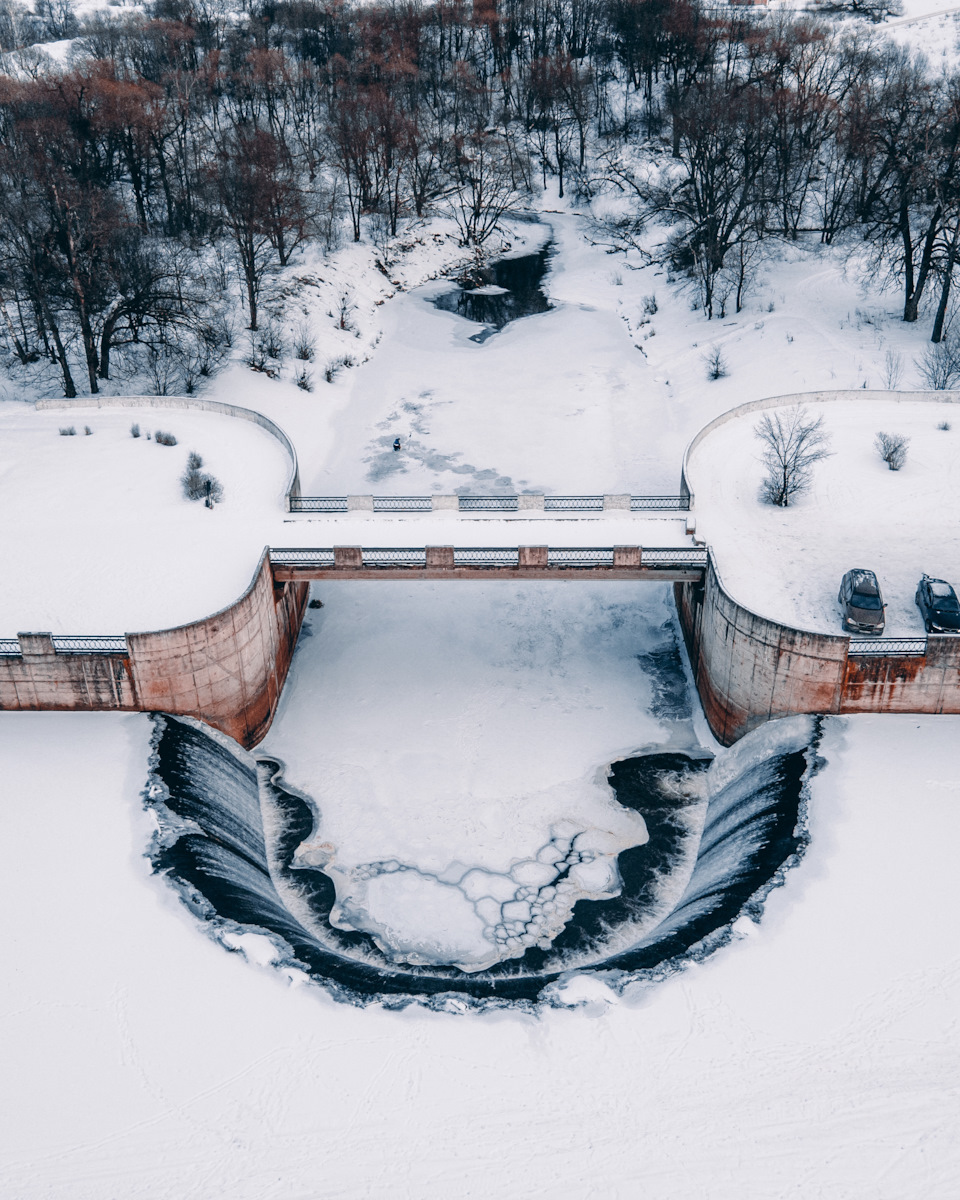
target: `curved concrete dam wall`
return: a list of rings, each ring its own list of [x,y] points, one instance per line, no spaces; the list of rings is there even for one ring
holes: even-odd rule
[[[727,746],[767,720],[792,714],[915,713],[960,713],[960,636],[927,636],[925,654],[850,654],[850,637],[802,631],[760,617],[736,602],[723,588],[711,554],[703,583],[675,583],[676,602],[696,684],[710,727],[720,742]]]
[[[296,644],[308,597],[308,582],[275,582],[268,555],[265,551],[249,588],[239,600],[216,614],[190,624],[166,630],[125,635],[126,650],[88,653],[59,649],[49,634],[19,634],[19,655],[0,654],[0,710],[88,710],[159,711],[198,718],[229,735],[246,748],[256,745],[265,735],[274,716]]]

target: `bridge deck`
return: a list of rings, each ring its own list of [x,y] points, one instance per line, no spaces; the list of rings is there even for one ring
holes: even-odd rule
[[[677,567],[673,568],[641,567],[574,566],[556,565],[533,567],[508,566],[488,567],[477,566],[423,567],[404,565],[387,565],[375,567],[338,567],[332,564],[275,564],[272,569],[277,582],[305,581],[337,579],[362,580],[473,580],[477,581],[508,580],[642,580],[660,582],[697,582],[704,578],[704,569],[700,567]]]
[[[520,580],[574,580],[597,579],[695,582],[703,578],[707,557],[707,550],[693,547],[649,548],[622,545],[609,547],[561,547],[535,546],[458,548],[451,546],[368,548],[357,546],[340,546],[321,548],[270,548],[271,567],[278,582],[335,579]]]

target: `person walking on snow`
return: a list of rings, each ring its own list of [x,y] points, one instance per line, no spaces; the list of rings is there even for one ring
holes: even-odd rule
[[[398,436],[393,443],[393,449],[395,452],[401,450],[401,442]]]

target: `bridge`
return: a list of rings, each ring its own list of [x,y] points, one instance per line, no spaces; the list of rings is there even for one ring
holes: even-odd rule
[[[493,580],[643,580],[663,582],[697,582],[703,579],[709,551],[696,547],[642,547],[634,544],[605,547],[553,547],[537,545],[510,547],[467,547],[445,546],[370,548],[358,546],[338,546],[323,548],[269,548],[269,561],[277,583],[323,580],[349,579],[448,580],[452,579]]]

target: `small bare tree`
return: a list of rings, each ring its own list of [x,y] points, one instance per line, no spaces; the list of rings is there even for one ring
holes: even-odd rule
[[[720,345],[714,345],[702,356],[707,372],[708,380],[715,381],[728,376],[728,366]]]
[[[804,407],[765,413],[753,431],[763,444],[762,459],[767,475],[761,486],[761,498],[766,502],[782,507],[789,506],[791,499],[804,491],[809,485],[813,466],[830,456],[828,435],[823,428],[823,415],[814,419]]]
[[[875,439],[875,446],[882,461],[886,462],[891,471],[899,471],[905,464],[910,439],[903,435],[890,434],[882,432],[878,432]]]
[[[884,384],[887,391],[895,391],[899,389],[903,374],[903,355],[899,352],[888,349],[885,354],[883,373]]]

